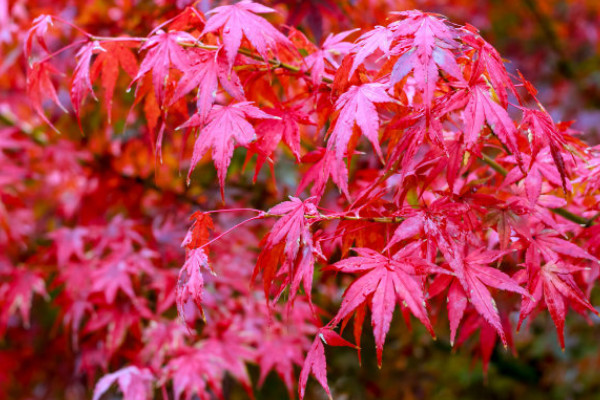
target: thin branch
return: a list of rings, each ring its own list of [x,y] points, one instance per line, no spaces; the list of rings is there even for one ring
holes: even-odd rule
[[[200,249],[204,248],[218,240],[229,233],[236,229],[242,225],[254,220],[260,219],[263,216],[259,215],[254,217],[253,217],[243,221],[236,225],[235,225],[211,240],[203,245],[199,247]]]
[[[585,218],[573,213],[566,209],[562,208],[551,208],[550,210],[554,213],[561,216],[566,219],[576,223],[585,227],[590,226],[594,223],[591,221]]]
[[[117,38],[100,36],[90,36],[91,40],[103,42],[114,41],[135,41],[144,42],[148,40],[147,38],[137,37],[121,37]],[[282,68],[295,73],[300,73],[301,71],[300,67],[289,64],[276,59],[268,59],[266,62],[276,68]],[[219,49],[219,46],[205,44],[201,42],[197,41],[192,43],[188,42],[179,42],[179,44],[185,47],[194,47],[206,50],[214,51]],[[244,48],[239,48],[238,53],[258,61],[264,61],[263,57],[253,52],[252,50]],[[328,84],[333,83],[332,79],[326,77],[322,77],[322,82]],[[305,76],[310,77],[310,71],[303,71]]]
[[[592,217],[588,219],[588,224],[587,222],[586,227],[592,226],[595,222],[600,216],[600,212],[599,212]]]
[[[492,158],[487,155],[483,153],[482,152],[481,160],[488,165],[494,170],[500,174],[504,177],[506,177],[508,173],[509,172],[505,169]]]
[[[337,214],[324,214],[314,215],[306,214],[303,216],[307,219],[312,219],[320,221],[341,220],[360,221],[380,223],[389,223],[396,224],[401,222],[406,218],[397,216],[381,217],[364,217],[351,215]],[[285,216],[284,214],[277,214],[263,213],[262,216],[265,217],[277,217],[277,218]]]

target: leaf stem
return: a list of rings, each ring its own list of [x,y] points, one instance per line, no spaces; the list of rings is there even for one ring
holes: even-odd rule
[[[243,221],[238,224],[235,225],[211,240],[198,248],[202,249],[206,247],[214,242],[218,240],[232,231],[245,224],[251,221],[256,220],[262,218],[262,214],[257,216],[253,217]]]

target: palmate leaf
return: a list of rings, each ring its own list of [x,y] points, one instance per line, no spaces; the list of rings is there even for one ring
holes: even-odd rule
[[[421,242],[416,242],[397,253],[392,259],[372,250],[361,248],[355,249],[359,256],[345,259],[331,266],[333,270],[348,273],[364,273],[349,286],[345,293],[339,311],[331,323],[336,324],[343,320],[367,301],[372,313],[372,324],[375,340],[379,365],[381,365],[383,345],[392,319],[392,315],[397,303],[403,303],[426,327],[433,337],[435,336],[425,308],[425,296],[422,284],[418,278],[427,272],[432,271],[446,272],[418,257]]]
[[[184,246],[189,250],[193,250],[205,246],[208,242],[210,230],[214,230],[214,224],[209,214],[198,211],[190,216],[190,221],[192,221],[192,225],[182,244]]]
[[[28,31],[26,37],[24,41],[24,52],[26,57],[29,58],[31,55],[31,50],[34,42],[36,42],[48,53],[48,48],[45,37],[48,30],[53,24],[52,16],[48,15],[40,15],[33,20],[31,28]]]
[[[353,132],[354,124],[358,125],[363,133],[371,143],[379,157],[383,158],[379,142],[379,117],[374,103],[379,103],[394,102],[395,100],[386,93],[386,86],[379,83],[372,83],[359,86],[352,86],[336,101],[336,109],[341,111],[330,136],[328,147],[335,151],[335,154],[338,159],[342,159],[347,152],[347,147]]]
[[[269,330],[269,335],[259,342],[257,351],[260,355],[259,360],[260,374],[258,382],[259,387],[263,385],[270,371],[275,371],[279,377],[283,380],[287,388],[290,400],[294,395],[295,383],[294,366],[302,366],[304,362],[304,357],[303,346],[304,340],[296,335],[287,334],[288,326],[281,327],[277,324],[273,324]]]
[[[566,178],[567,178],[567,173],[564,160],[562,154],[562,149],[566,144],[566,140],[558,130],[553,121],[551,116],[547,112],[535,110],[525,109],[520,128],[528,132],[531,137],[531,143],[532,151],[530,164],[533,163],[537,156],[544,147],[549,147],[554,163],[554,167],[558,171],[565,194],[568,190]]]
[[[270,247],[279,243],[285,241],[285,252],[288,262],[291,262],[297,255],[300,246],[304,241],[311,236],[308,230],[308,226],[305,215],[311,215],[313,216],[318,214],[313,197],[303,201],[295,197],[290,197],[290,200],[279,204],[269,209],[268,214],[283,215],[273,227],[267,241],[267,246]]]
[[[312,84],[318,87],[321,83],[325,73],[325,69],[327,65],[335,68],[339,67],[338,63],[334,60],[334,54],[338,57],[345,55],[350,51],[353,46],[351,43],[342,41],[348,36],[358,30],[358,29],[351,30],[342,32],[335,35],[331,34],[327,37],[320,48],[316,51],[308,55],[304,60],[307,66],[310,70]]]
[[[359,66],[361,64],[371,55],[377,51],[381,51],[385,56],[389,57],[391,43],[393,38],[393,31],[389,27],[377,26],[375,28],[365,33],[358,38],[354,47],[351,52],[354,56],[348,76],[352,76]]]
[[[196,101],[197,113],[201,123],[205,123],[216,96],[219,83],[233,98],[239,101],[244,99],[243,88],[237,74],[233,71],[228,71],[227,65],[221,51],[210,51],[199,49],[193,49],[189,51],[189,66],[186,67],[170,102],[173,104],[180,100],[184,95],[197,88],[198,92],[196,96]]]
[[[208,259],[204,251],[200,248],[189,251],[185,262],[179,273],[176,294],[176,300],[178,312],[181,319],[190,325],[193,320],[187,311],[190,304],[194,304],[200,312],[203,318],[202,303],[202,297],[204,285],[204,279],[202,273],[202,269],[210,269],[208,263]]]
[[[391,85],[401,80],[412,71],[418,88],[422,95],[426,118],[429,120],[434,93],[439,76],[438,69],[444,71],[458,81],[464,81],[461,71],[451,50],[457,49],[459,35],[457,30],[448,24],[438,16],[413,10],[404,12],[396,13],[404,19],[400,21],[390,24],[394,39],[398,41],[398,45],[391,50],[392,54],[401,53],[391,72]]]
[[[326,185],[330,178],[338,187],[339,189],[348,199],[350,196],[348,189],[348,170],[346,163],[337,159],[334,151],[328,150],[324,148],[320,148],[304,156],[301,161],[303,163],[314,163],[303,176],[296,193],[298,195],[311,183],[313,184],[310,192],[311,196],[321,197],[325,191]]]
[[[133,80],[132,84],[139,80],[148,73],[151,72],[155,95],[159,105],[163,104],[165,97],[165,84],[169,75],[169,69],[173,67],[181,71],[185,71],[189,65],[189,57],[186,50],[180,45],[180,41],[194,42],[196,40],[190,33],[178,31],[164,32],[159,30],[144,43],[140,50],[147,50],[147,53],[141,63],[137,74]]]
[[[448,305],[451,327],[451,341],[455,337],[456,329],[464,311],[463,302],[467,298],[477,311],[497,332],[506,347],[507,340],[496,304],[489,290],[489,286],[504,291],[510,291],[525,296],[529,296],[528,292],[513,279],[500,270],[489,265],[504,256],[507,252],[483,250],[476,250],[465,256],[456,250],[457,257],[449,260],[449,264],[456,276],[456,280],[460,285],[460,290],[454,282],[449,282],[450,288],[448,295]]]
[[[593,307],[583,292],[576,283],[573,274],[584,269],[559,261],[554,263],[547,263],[540,268],[533,266],[528,267],[526,279],[525,273],[521,274],[522,280],[526,280],[528,289],[532,295],[532,298],[524,297],[522,302],[518,325],[518,330],[527,317],[531,315],[543,300],[554,322],[561,347],[565,349],[564,326],[569,303],[577,312],[583,313],[587,310],[599,316],[598,311]]]
[[[300,124],[313,125],[309,115],[301,110],[299,106],[291,107],[287,108],[283,106],[279,108],[266,108],[264,109],[268,114],[279,117],[281,119],[266,119],[259,123],[255,128],[257,136],[257,140],[250,145],[246,158],[246,164],[255,153],[257,156],[254,178],[256,180],[261,169],[265,162],[268,162],[270,167],[273,167],[274,163],[272,156],[280,143],[284,142],[293,154],[297,162],[300,162],[301,144]]]
[[[145,368],[140,369],[134,366],[130,366],[104,376],[97,382],[94,392],[93,400],[99,400],[115,381],[116,381],[123,394],[123,400],[140,400],[150,398],[152,391],[152,383],[155,379],[152,373],[149,369]]]
[[[526,269],[519,273],[518,277],[521,282],[526,282],[528,291],[533,298],[523,297],[518,325],[518,329],[526,318],[534,312],[543,299],[546,306],[556,326],[560,344],[564,349],[564,325],[568,303],[579,313],[585,314],[586,310],[598,315],[598,311],[593,307],[586,296],[576,283],[574,274],[584,270],[580,263],[571,260],[578,259],[588,260],[587,262],[598,263],[598,259],[579,246],[557,236],[557,233],[550,229],[542,229],[542,225],[528,226],[519,225],[513,226],[517,232],[528,245],[525,257],[525,263]]]
[[[277,269],[281,261],[284,271],[288,271],[286,280],[283,284],[291,283],[290,303],[294,300],[297,291],[302,283],[309,300],[312,291],[314,262],[314,247],[309,220],[305,217],[318,215],[315,204],[316,198],[312,197],[302,202],[299,198],[290,196],[290,200],[279,204],[269,210],[268,214],[281,216],[266,237],[253,273],[253,278],[257,276],[259,272],[263,272],[263,277],[265,296],[269,296],[273,281],[277,276]]]
[[[299,396],[301,400],[304,398],[306,386],[309,374],[312,374],[322,386],[331,400],[332,397],[327,381],[326,370],[326,361],[323,343],[334,346],[341,346],[356,347],[345,340],[338,334],[331,329],[321,328],[314,340],[312,345],[307,354],[299,378]]]
[[[60,101],[54,85],[51,79],[51,74],[58,72],[48,61],[34,63],[28,71],[27,78],[27,94],[33,108],[38,114],[40,118],[54,129],[56,129],[54,126],[46,116],[43,110],[42,103],[45,98],[49,98],[66,113],[67,111]]]
[[[0,274],[2,281],[0,284],[0,303],[1,307],[0,316],[0,337],[2,337],[9,323],[9,318],[18,312],[24,326],[29,327],[31,310],[34,294],[38,294],[47,298],[46,285],[41,273],[23,268],[17,268],[11,267],[9,272]]]
[[[284,46],[291,49],[293,46],[290,41],[267,21],[263,18],[255,14],[270,13],[275,12],[275,10],[257,3],[247,0],[243,0],[235,4],[217,7],[209,12],[210,16],[205,26],[201,36],[222,29],[223,41],[225,50],[230,68],[232,67],[244,37],[253,45],[265,61],[268,61],[270,51],[278,55],[277,46]]]
[[[137,75],[138,67],[137,59],[130,48],[137,47],[137,42],[105,42],[100,44],[103,50],[98,52],[94,61],[90,69],[90,75],[93,82],[100,77],[100,85],[104,91],[103,101],[108,113],[109,122],[111,121],[112,111],[113,97],[117,82],[120,66],[132,79]]]
[[[280,118],[268,114],[253,106],[251,102],[239,102],[223,106],[214,106],[208,116],[205,123],[200,114],[195,114],[185,123],[178,128],[195,127],[200,127],[200,132],[196,140],[188,174],[188,180],[193,170],[208,150],[212,148],[212,158],[217,170],[222,195],[224,199],[224,186],[227,169],[230,163],[235,145],[247,146],[255,139],[256,135],[254,128],[247,118],[259,119]]]
[[[106,51],[95,42],[90,42],[81,47],[76,56],[78,60],[77,64],[75,68],[72,81],[70,94],[72,103],[78,120],[81,126],[80,113],[81,103],[88,93],[91,93],[95,100],[97,99],[93,91],[92,84],[90,77],[90,69],[91,59],[94,53],[98,51]]]
[[[467,149],[471,149],[476,144],[480,137],[481,131],[485,122],[490,126],[493,132],[500,140],[517,158],[522,166],[521,153],[518,146],[518,132],[514,123],[505,108],[493,101],[486,87],[482,85],[477,85],[469,89],[469,99],[464,112],[465,128],[465,142]]]
[[[531,205],[537,204],[542,194],[542,184],[551,185],[557,188],[563,186],[565,193],[572,188],[570,182],[563,180],[558,169],[550,163],[552,159],[548,148],[545,148],[536,155],[535,159],[523,154],[522,160],[529,165],[529,170],[525,175],[521,168],[517,165],[510,169],[502,185],[503,187],[520,182],[524,184],[525,192]],[[509,156],[504,159],[512,164],[519,164],[515,156]]]
[[[490,82],[495,94],[498,96],[499,104],[505,108],[508,106],[508,92],[512,93],[518,100],[519,97],[501,58],[496,49],[483,39],[480,35],[473,31],[473,26],[468,26],[465,30],[467,34],[461,36],[461,40],[473,48],[477,50],[478,54],[473,67],[473,72],[470,79],[471,83],[475,82],[483,76]]]

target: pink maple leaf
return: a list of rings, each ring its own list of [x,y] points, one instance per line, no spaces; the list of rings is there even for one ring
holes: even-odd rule
[[[169,74],[169,70],[172,66],[183,72],[189,67],[189,57],[186,50],[181,46],[180,41],[195,42],[196,39],[190,34],[186,32],[174,31],[166,33],[160,30],[155,35],[151,36],[141,48],[140,50],[149,50],[141,63],[136,77],[133,79],[132,84],[140,79],[146,74],[151,71],[156,98],[159,104],[163,104],[165,93],[165,82]]]
[[[189,51],[189,65],[184,71],[183,75],[179,81],[171,100],[172,105],[186,94],[194,89],[199,89],[196,98],[197,113],[201,122],[205,121],[215,100],[219,82],[229,94],[237,100],[242,100],[244,96],[243,88],[239,79],[235,71],[229,71],[226,62],[223,58],[220,51],[209,51],[198,49],[193,49]]]
[[[379,143],[379,117],[375,105],[377,103],[395,102],[395,100],[386,93],[386,86],[380,83],[369,83],[358,86],[353,86],[340,96],[336,103],[336,108],[340,113],[330,136],[328,147],[334,150],[337,158],[340,159],[346,154],[348,145],[353,132],[354,124],[358,125],[363,133],[372,144],[378,156],[383,160],[383,157]]]
[[[310,183],[314,183],[310,191],[311,196],[321,197],[325,190],[327,182],[331,178],[333,182],[337,185],[340,191],[345,194],[347,198],[350,198],[348,187],[348,170],[346,163],[337,159],[334,152],[324,148],[320,148],[304,156],[301,161],[303,163],[314,163],[303,176],[296,192],[298,196]]]
[[[327,382],[326,371],[326,361],[323,343],[334,346],[343,346],[356,347],[345,340],[338,334],[331,329],[321,328],[306,356],[300,375],[299,382],[299,395],[301,400],[304,398],[306,386],[308,380],[309,374],[313,375],[325,390],[331,400],[331,393]]]
[[[95,100],[97,99],[93,91],[92,83],[90,79],[90,65],[93,54],[98,50],[105,51],[97,42],[89,42],[81,47],[76,56],[78,60],[73,75],[70,94],[72,103],[81,128],[80,113],[81,103],[88,93],[91,93]]]
[[[433,337],[433,329],[427,315],[424,291],[418,277],[426,272],[433,271],[446,272],[416,255],[421,242],[414,242],[411,246],[407,246],[391,259],[373,250],[365,248],[356,248],[358,256],[345,259],[331,266],[333,270],[348,273],[362,273],[363,275],[354,281],[345,292],[340,308],[332,323],[339,323],[364,303],[368,301],[372,314],[372,324],[375,340],[379,365],[381,365],[382,350],[396,304],[403,303],[426,327]]]
[[[123,394],[124,400],[143,400],[151,398],[152,392],[152,382],[156,379],[148,368],[141,369],[135,366],[129,366],[104,376],[96,383],[93,396],[93,400],[99,400],[104,393],[109,389],[112,384],[116,381]]]
[[[209,268],[208,259],[205,253],[201,248],[189,250],[185,263],[180,271],[177,285],[176,296],[177,307],[180,318],[187,323],[190,323],[189,313],[186,313],[187,307],[193,302],[203,317],[202,304],[202,294],[204,287],[204,281],[201,270]]]
[[[253,106],[251,102],[240,102],[222,106],[214,106],[210,112],[204,125],[199,114],[195,114],[185,123],[177,129],[201,126],[200,132],[196,140],[188,174],[188,181],[192,171],[208,150],[212,148],[212,158],[218,173],[218,177],[221,188],[221,194],[224,199],[224,186],[226,173],[232,157],[235,144],[246,146],[255,139],[256,135],[254,128],[246,118],[262,119],[279,118],[268,114]]]
[[[339,33],[334,35],[330,33],[319,49],[315,52],[308,55],[305,59],[306,65],[310,70],[312,83],[316,86],[320,85],[325,73],[326,62],[333,68],[339,68],[339,64],[334,58],[335,55],[336,57],[345,56],[353,47],[352,43],[342,41],[348,36],[359,29],[354,29]]]
[[[207,22],[201,35],[202,36],[210,32],[215,32],[222,27],[223,42],[228,62],[230,67],[232,66],[242,41],[242,37],[245,37],[256,49],[266,62],[269,58],[269,51],[277,54],[277,48],[280,44],[289,48],[293,48],[292,43],[266,20],[256,15],[257,14],[276,12],[274,9],[253,2],[248,0],[243,0],[235,4],[217,7],[210,11],[211,16]]]

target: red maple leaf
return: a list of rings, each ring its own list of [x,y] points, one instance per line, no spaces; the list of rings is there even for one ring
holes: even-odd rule
[[[493,326],[486,322],[482,316],[474,312],[470,312],[467,316],[457,340],[457,345],[460,346],[479,329],[479,346],[478,353],[482,360],[483,368],[483,372],[487,375],[489,365],[497,340],[498,335],[496,330]],[[514,355],[516,355],[509,321],[505,315],[502,315],[502,322],[504,330],[507,334],[507,344],[512,350]]]
[[[528,292],[509,276],[500,270],[489,265],[504,256],[507,252],[477,249],[469,253],[466,257],[455,247],[454,258],[449,260],[449,264],[460,284],[461,290],[455,284],[451,284],[448,296],[448,307],[451,326],[452,341],[464,310],[464,302],[468,299],[477,311],[498,333],[504,345],[507,346],[507,340],[495,302],[488,288],[491,287],[520,294],[524,296],[529,296]]]
[[[75,56],[78,60],[73,75],[70,94],[72,103],[81,129],[80,110],[82,101],[90,92],[96,101],[97,99],[93,91],[92,83],[90,79],[90,65],[93,54],[98,51],[106,51],[96,42],[89,42],[81,47]]]
[[[377,26],[375,28],[365,33],[358,38],[355,45],[351,51],[354,55],[351,67],[348,76],[352,76],[356,70],[366,59],[377,51],[381,51],[385,56],[389,57],[390,53],[390,48],[393,38],[393,32],[389,27]]]
[[[277,48],[281,45],[285,46],[289,48],[293,48],[292,43],[281,33],[263,18],[255,15],[261,13],[271,13],[276,11],[273,9],[253,2],[249,0],[243,0],[232,5],[216,7],[209,12],[211,16],[207,22],[201,35],[202,36],[207,33],[216,31],[222,28],[223,42],[228,61],[230,68],[233,64],[236,56],[241,44],[243,35],[253,45],[266,62],[269,58],[269,51],[278,54]]]
[[[524,247],[527,248],[526,259],[525,261],[527,265],[541,266],[540,254],[548,262],[555,262],[561,259],[565,256],[582,259],[586,259],[595,262],[599,261],[584,249],[576,244],[561,238],[557,236],[557,232],[551,229],[545,229],[543,224],[536,224],[532,223],[528,226],[527,221],[522,220],[512,226],[525,243]]]
[[[396,47],[391,50],[393,54],[401,53],[392,70],[391,77],[392,84],[402,80],[408,73],[413,72],[417,87],[422,94],[426,117],[429,121],[429,113],[434,93],[439,76],[438,69],[444,71],[457,80],[464,81],[461,71],[451,50],[458,47],[458,35],[455,29],[450,26],[442,19],[435,15],[413,10],[409,11],[396,13],[405,19],[390,25],[395,40],[400,39]]]
[[[518,132],[513,122],[505,108],[493,101],[487,88],[482,84],[478,84],[470,88],[467,103],[464,114],[465,124],[465,144],[468,150],[473,149],[479,138],[485,121],[491,128],[494,134],[496,134],[502,143],[515,155],[522,166],[521,155],[518,145]]]
[[[294,365],[303,366],[304,360],[305,336],[290,334],[288,326],[280,326],[280,324],[272,324],[268,330],[268,335],[261,340],[258,345],[257,352],[260,354],[258,364],[260,368],[260,373],[258,385],[262,386],[270,371],[275,371],[279,377],[283,380],[288,390],[289,398],[293,398],[294,378]]]
[[[49,27],[53,25],[52,16],[48,15],[40,15],[33,20],[31,28],[28,31],[24,43],[24,52],[26,57],[29,58],[31,54],[31,49],[34,41],[38,43],[46,52],[48,52],[48,48],[45,40],[45,36],[49,28]]]
[[[523,297],[517,330],[527,317],[533,312],[543,299],[554,322],[561,347],[565,348],[564,335],[564,326],[567,310],[569,303],[577,311],[583,315],[587,309],[595,314],[600,315],[588,300],[586,296],[576,283],[573,274],[585,269],[569,263],[557,260],[556,262],[548,262],[541,267],[527,264],[526,278],[524,272],[520,274],[522,280],[527,281],[527,287],[532,297]]]
[[[198,248],[189,251],[185,262],[179,273],[176,294],[176,300],[178,312],[181,319],[190,326],[194,319],[190,317],[190,313],[186,312],[190,304],[194,303],[204,319],[202,307],[202,294],[204,286],[204,281],[201,270],[204,269],[209,269],[208,259],[205,253],[202,249]]]
[[[248,122],[247,118],[261,119],[278,118],[265,113],[250,102],[240,102],[222,106],[214,106],[207,117],[206,124],[204,124],[199,114],[195,114],[185,123],[177,129],[201,126],[200,132],[196,140],[188,174],[188,181],[192,171],[208,150],[212,148],[212,159],[217,169],[222,198],[224,198],[224,186],[226,174],[233,152],[235,144],[246,146],[256,138],[254,127]]]
[[[210,235],[209,231],[214,229],[214,225],[210,214],[199,211],[197,211],[190,216],[190,221],[192,221],[192,225],[188,233],[184,239],[182,246],[185,246],[189,251],[206,245]]]
[[[347,198],[350,198],[348,187],[348,169],[345,162],[338,162],[334,152],[324,148],[320,148],[304,156],[301,161],[303,163],[314,163],[303,176],[296,192],[298,196],[310,183],[314,183],[310,191],[311,196],[321,197],[325,190],[327,182],[331,178],[333,182],[337,185],[340,191],[345,194]]]
[[[277,215],[282,215],[273,227],[267,241],[267,246],[271,247],[281,242],[285,241],[285,252],[288,262],[292,262],[295,259],[301,244],[311,237],[305,217],[307,215],[314,216],[318,214],[315,204],[315,198],[310,198],[304,201],[298,198],[290,196],[290,200],[279,204],[269,209],[268,214]]]
[[[150,370],[146,368],[140,369],[134,366],[129,366],[112,373],[103,376],[96,384],[93,396],[93,400],[99,400],[116,380],[123,394],[124,400],[138,400],[150,398],[152,393],[152,384],[155,378]]]
[[[571,183],[563,180],[559,171],[551,163],[551,157],[547,148],[538,153],[537,157],[533,158],[525,154],[522,155],[522,159],[525,164],[529,165],[529,171],[525,174],[519,165],[515,156],[510,156],[504,157],[504,160],[516,165],[509,171],[504,180],[502,187],[514,184],[522,180],[527,198],[531,205],[535,205],[542,194],[542,189],[543,183],[548,183],[556,187],[560,187],[564,184],[563,188],[566,190],[571,190]]]
[[[334,59],[334,56],[339,57],[344,56],[352,49],[353,45],[349,42],[342,41],[348,36],[359,29],[354,29],[335,34],[329,34],[319,49],[313,53],[309,54],[305,59],[306,65],[310,72],[312,84],[318,87],[322,82],[322,80],[325,75],[325,69],[327,64],[331,67],[336,69],[339,67],[339,63]]]
[[[325,390],[331,400],[331,393],[328,386],[326,374],[326,361],[323,343],[334,346],[343,346],[356,347],[342,338],[339,334],[328,328],[321,328],[306,356],[299,378],[299,396],[301,400],[304,398],[306,386],[309,374],[313,375]]]
[[[370,249],[362,248],[355,249],[359,256],[345,259],[331,266],[333,270],[348,273],[364,273],[352,283],[345,292],[340,309],[331,324],[336,324],[342,321],[364,303],[368,301],[372,314],[372,324],[375,340],[379,365],[381,365],[382,350],[396,304],[403,303],[426,327],[433,337],[435,336],[425,308],[425,295],[419,277],[427,272],[436,271],[446,273],[434,265],[422,259],[418,254],[421,242],[414,242],[390,258]]]
[[[132,78],[136,77],[138,69],[137,60],[130,48],[138,45],[134,42],[102,42],[101,45],[104,50],[98,53],[92,65],[90,72],[92,81],[100,76],[100,84],[104,91],[104,101],[108,114],[109,123],[111,121],[112,113],[113,96],[117,82],[119,71],[119,66]]]
[[[133,79],[132,84],[151,71],[152,75],[152,81],[157,101],[162,106],[165,94],[165,83],[169,74],[169,70],[172,66],[183,72],[189,67],[189,57],[186,50],[181,46],[180,41],[195,42],[195,38],[187,32],[173,31],[166,33],[159,30],[144,43],[140,50],[148,50],[146,55],[140,65],[139,70],[135,78]]]
[[[46,123],[56,130],[53,124],[48,119],[44,113],[42,106],[42,102],[47,96],[66,113],[67,111],[61,103],[58,97],[57,93],[50,76],[51,73],[56,73],[56,69],[50,65],[48,61],[36,62],[28,69],[27,80],[27,93],[31,104],[34,109],[42,119]]]
[[[184,71],[183,75],[179,81],[171,100],[172,105],[193,89],[198,89],[196,99],[197,113],[202,123],[204,123],[215,100],[219,83],[232,97],[239,101],[244,99],[243,87],[235,71],[229,71],[226,62],[220,51],[208,51],[200,49],[191,49],[188,54],[190,59],[189,65]]]
[[[505,108],[508,106],[508,100],[507,89],[519,100],[519,96],[505,68],[501,57],[497,51],[477,33],[470,32],[469,30],[464,30],[461,40],[478,51],[478,56],[475,61],[471,75],[470,83],[474,83],[481,78],[482,74],[488,79],[499,99],[500,105]]]
[[[279,117],[281,119],[267,119],[259,123],[255,129],[258,137],[256,141],[251,144],[246,159],[246,163],[256,153],[258,156],[255,169],[254,179],[255,181],[260,170],[267,160],[272,167],[274,163],[271,157],[278,145],[283,141],[292,152],[298,162],[300,161],[300,153],[301,149],[299,124],[313,124],[308,114],[301,111],[299,106],[288,108],[266,108],[265,111],[271,115]]]
[[[30,319],[30,313],[34,294],[36,293],[48,299],[44,281],[40,273],[24,268],[13,268],[7,273],[0,274],[2,281],[0,284],[0,336],[3,336],[5,330],[9,322],[9,318],[18,311],[24,326],[29,327]]]
[[[102,259],[100,267],[92,272],[91,276],[92,284],[91,291],[96,292],[103,293],[107,304],[114,303],[119,289],[135,302],[137,297],[133,288],[132,278],[143,273],[151,275],[153,271],[153,266],[150,260],[157,255],[149,249],[144,249],[143,251],[128,253],[122,250],[111,254],[107,257]]]
[[[563,147],[567,143],[563,135],[559,132],[554,123],[551,116],[545,111],[534,110],[528,109],[524,109],[523,118],[519,128],[528,132],[531,138],[531,145],[532,149],[531,160],[532,164],[539,152],[545,147],[548,146],[554,162],[554,166],[559,173],[563,189],[566,193],[568,189],[566,180],[567,173],[561,151]]]
[[[286,282],[290,282],[292,287],[291,295],[292,301],[301,283],[303,283],[306,294],[310,297],[312,285],[314,265],[312,235],[309,228],[310,224],[305,216],[317,216],[318,212],[315,205],[316,198],[312,197],[302,202],[299,198],[290,196],[290,200],[279,204],[269,210],[267,214],[281,216],[265,239],[263,248],[256,265],[253,276],[257,276],[259,271],[263,271],[263,278],[265,294],[268,297],[272,283],[276,276],[277,268],[280,260],[284,255],[283,264],[289,272]],[[301,248],[300,258],[297,260]]]
[[[386,93],[386,85],[378,83],[370,83],[359,86],[353,86],[340,96],[336,103],[336,109],[341,110],[330,136],[328,143],[328,148],[334,150],[337,158],[342,159],[347,152],[348,144],[353,133],[354,124],[358,125],[362,132],[372,144],[378,156],[383,160],[383,157],[379,143],[379,117],[374,103],[379,103],[394,102],[395,100]]]

